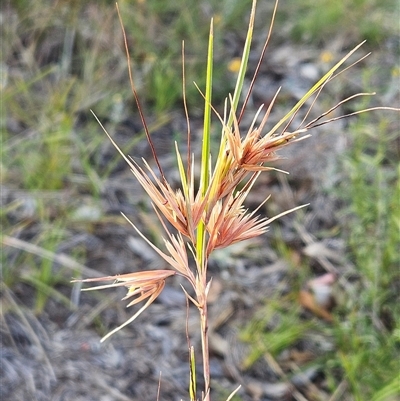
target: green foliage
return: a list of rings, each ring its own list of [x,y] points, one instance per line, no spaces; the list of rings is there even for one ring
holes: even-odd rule
[[[382,114],[374,125],[367,124],[363,117],[352,125],[353,145],[344,165],[348,178],[343,183],[341,190],[342,197],[350,205],[343,219],[351,257],[360,276],[360,286],[350,298],[346,310],[346,320],[338,329],[337,333],[340,365],[351,386],[356,400],[373,399],[383,392],[394,390],[393,384],[398,376],[400,355],[396,336],[400,313],[399,295],[400,273],[398,268],[400,261],[398,249],[399,245],[399,201],[400,197],[398,156],[390,151],[399,138],[398,133],[390,135],[391,116]],[[398,386],[395,394],[400,395]]]
[[[259,313],[259,317],[255,317],[241,334],[241,339],[253,345],[251,352],[243,363],[245,368],[249,367],[265,354],[270,354],[275,357],[284,350],[289,348],[294,344],[301,339],[306,331],[310,327],[310,323],[302,322],[299,317],[299,312],[292,308],[282,307],[284,303],[283,299],[277,300],[269,300]]]
[[[10,168],[14,166],[20,170],[23,187],[29,189],[47,189],[56,190],[64,187],[64,180],[69,176],[71,171],[69,163],[71,147],[69,142],[74,122],[73,115],[65,104],[74,83],[72,79],[67,81],[57,82],[57,89],[49,87],[41,100],[31,92],[36,91],[28,85],[16,83],[20,90],[18,94],[11,94],[8,104],[9,111],[22,123],[35,128],[31,133],[31,140],[19,142],[10,146],[10,152],[6,153],[5,157],[13,157],[9,164]],[[34,83],[40,85],[40,80]],[[44,108],[40,103],[45,103]]]
[[[366,39],[369,44],[376,44],[381,42],[396,28],[399,5],[395,0],[371,0],[341,1],[321,0],[317,4],[311,0],[306,0],[290,4],[290,13],[295,12],[297,17],[292,26],[291,30],[291,34],[294,39],[298,41],[326,41],[339,32],[351,37],[356,42]]]

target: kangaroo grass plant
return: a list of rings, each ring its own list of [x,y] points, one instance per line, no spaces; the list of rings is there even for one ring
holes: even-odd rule
[[[213,24],[211,20],[207,58],[206,83],[204,94],[204,119],[201,162],[200,183],[196,187],[194,170],[195,162],[191,150],[191,136],[188,112],[184,94],[184,107],[187,120],[187,154],[185,163],[176,142],[175,148],[180,179],[180,188],[176,190],[169,184],[158,158],[150,135],[129,67],[130,84],[156,165],[156,172],[144,158],[142,166],[123,153],[98,120],[100,124],[150,198],[156,214],[166,233],[164,240],[166,252],[151,243],[128,218],[124,216],[142,238],[170,265],[171,269],[146,271],[73,281],[113,283],[85,289],[94,290],[124,286],[129,289],[124,299],[132,299],[127,307],[146,301],[140,309],[124,323],[107,334],[101,341],[105,340],[137,318],[160,294],[168,277],[178,275],[185,277],[194,290],[193,296],[183,289],[187,297],[199,310],[204,384],[200,400],[211,401],[209,355],[207,297],[212,281],[207,275],[209,257],[213,251],[265,233],[272,221],[305,205],[297,207],[270,218],[260,217],[257,213],[265,201],[254,211],[249,212],[244,205],[246,198],[260,174],[275,169],[269,164],[278,159],[277,150],[308,137],[311,129],[336,120],[374,109],[391,109],[382,107],[362,110],[338,117],[325,118],[344,103],[358,96],[371,95],[371,93],[360,93],[343,100],[316,118],[307,121],[313,106],[325,85],[352,66],[366,57],[362,57],[348,67],[338,70],[361,47],[362,42],[335,65],[266,133],[264,129],[279,91],[275,95],[267,109],[260,107],[246,133],[241,132],[240,124],[268,44],[277,8],[277,0],[273,13],[271,26],[249,90],[239,113],[237,109],[243,90],[243,84],[250,52],[256,9],[256,0],[253,0],[248,30],[234,93],[226,100],[223,116],[219,115],[212,106],[213,44]],[[211,119],[213,111],[221,123],[221,136],[218,154],[213,158],[210,151]],[[197,400],[195,364],[193,347],[189,346],[190,373],[189,400]],[[310,102],[300,126],[292,128],[295,116],[311,97]],[[126,52],[129,64],[129,51],[124,30]],[[183,67],[183,91],[185,95],[185,75]],[[176,230],[173,234],[170,230],[168,223]],[[261,123],[256,123],[262,114]],[[191,254],[194,262],[191,267]]]

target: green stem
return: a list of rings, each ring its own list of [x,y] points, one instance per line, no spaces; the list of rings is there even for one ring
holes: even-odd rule
[[[202,156],[201,167],[200,190],[203,199],[207,193],[210,177],[210,149],[211,115],[212,83],[213,57],[213,20],[211,20],[207,61],[206,89],[205,94],[204,124],[203,133]],[[205,221],[200,221],[197,228],[196,254],[198,263],[201,273],[205,272],[206,267],[204,263],[205,247]]]

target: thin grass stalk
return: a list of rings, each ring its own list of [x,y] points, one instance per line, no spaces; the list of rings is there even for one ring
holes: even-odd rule
[[[313,86],[295,105],[282,119],[277,122],[269,132],[268,135],[272,136],[282,124],[292,117],[296,113],[300,110],[300,109],[311,96],[318,91],[319,88],[327,82],[331,80],[335,71],[353,54],[366,42],[364,41],[358,45],[354,48],[344,57],[337,63],[321,78]]]
[[[204,374],[204,389],[205,387],[204,401],[210,401],[210,374],[209,353],[208,330],[208,317],[207,300],[205,299],[201,309],[200,310],[201,335],[202,351],[203,364]]]
[[[255,71],[248,90],[244,101],[239,115],[238,120],[240,122],[242,118],[249,99],[251,95],[252,91],[262,63],[271,37],[278,5],[279,0],[276,0],[275,3],[272,16],[269,30]],[[251,15],[249,25],[248,34],[244,48],[244,56],[246,53],[246,68],[247,66],[247,61],[249,57],[250,46],[252,37],[252,33],[254,26],[255,12],[256,8],[257,0],[253,0]],[[239,91],[239,95],[242,93],[243,81],[242,82]],[[236,110],[235,96],[232,98],[234,99],[235,109]],[[249,40],[248,51],[247,48],[247,41]],[[239,71],[238,83],[241,72]],[[238,87],[237,85],[235,88],[235,94]],[[247,70],[247,67],[243,73],[245,74]],[[251,31],[251,36],[248,35]]]
[[[232,97],[232,106],[231,110],[227,124],[228,128],[232,126],[237,107],[241,96],[248,63],[253,34],[255,17],[256,7],[257,0],[253,0],[249,23],[249,25],[243,50],[243,53],[236,83],[233,96]]]
[[[200,188],[202,199],[206,196],[210,177],[210,148],[211,126],[211,114],[212,110],[211,105],[212,98],[213,52],[213,20],[211,20],[209,38],[207,61],[206,83],[205,100],[203,136],[201,168]],[[201,275],[205,274],[205,266],[204,262],[205,248],[205,225],[203,220],[200,220],[197,229],[196,254],[197,260]]]

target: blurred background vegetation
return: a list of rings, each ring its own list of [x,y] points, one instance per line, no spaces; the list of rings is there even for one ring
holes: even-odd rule
[[[113,1],[17,0],[2,3],[1,18],[2,51],[0,65],[1,113],[0,127],[2,135],[1,158],[2,204],[1,215],[3,243],[2,261],[2,284],[17,295],[26,290],[32,295],[27,306],[40,315],[51,298],[69,307],[71,268],[54,271],[52,260],[44,256],[62,252],[59,245],[83,232],[95,232],[97,225],[119,220],[105,213],[102,201],[104,183],[109,180],[120,161],[116,154],[104,156],[105,136],[91,114],[91,108],[112,134],[136,113],[129,84],[121,31]],[[312,270],[305,259],[289,278],[294,291],[280,299],[266,304],[263,316],[282,315],[281,324],[265,334],[263,319],[255,316],[242,337],[258,346],[251,358],[255,360],[267,352],[277,354],[302,337],[318,333],[335,345],[316,362],[322,367],[332,395],[345,380],[342,399],[382,401],[400,399],[400,372],[399,359],[400,335],[399,212],[400,186],[398,114],[376,113],[363,116],[347,127],[351,145],[340,162],[344,178],[339,187],[332,189],[331,196],[337,199],[341,224],[336,235],[346,243],[346,258],[356,266],[357,277],[347,277],[349,284],[337,309],[334,325],[305,322],[296,306],[296,292]],[[216,29],[214,95],[216,105],[220,105],[233,86],[231,63],[241,52],[251,0],[173,0],[121,0],[119,4],[129,40],[135,82],[152,129],[161,129],[178,113],[182,113],[181,42],[185,40],[185,63],[188,82],[196,81],[202,88],[209,21],[214,16]],[[387,54],[392,63],[379,66],[379,60],[364,64],[356,73],[366,91],[377,91],[384,106],[387,98],[399,103],[400,56],[399,3],[395,0],[287,1],[281,0],[271,49],[278,48],[281,43],[306,44],[315,49],[330,49],[330,43],[344,39],[348,48],[367,38],[366,49]],[[256,31],[264,35],[270,19],[273,2],[260,0]],[[201,116],[202,100],[194,86],[186,85],[189,109],[194,118]],[[85,264],[87,251],[82,244],[69,248],[69,258]],[[136,146],[144,136],[139,132],[123,144],[124,151],[133,155],[137,153]],[[290,252],[284,240],[277,239],[277,248],[290,259]],[[11,244],[23,250],[17,253],[8,252]],[[22,240],[24,245],[10,243],[10,238]],[[359,107],[369,107],[368,103],[360,103]]]

